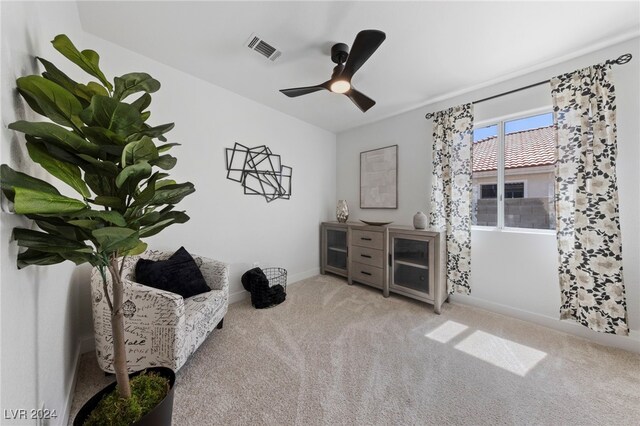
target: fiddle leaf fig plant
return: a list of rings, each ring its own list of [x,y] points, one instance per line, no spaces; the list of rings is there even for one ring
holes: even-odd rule
[[[122,265],[125,256],[139,254],[145,251],[148,245],[142,239],[155,235],[170,225],[188,222],[189,215],[173,209],[182,199],[196,190],[191,182],[177,183],[165,172],[175,167],[176,159],[167,152],[178,143],[168,143],[164,135],[174,127],[173,123],[152,126],[147,123],[150,115],[151,94],[160,89],[160,83],[148,74],[137,72],[115,77],[112,85],[99,67],[99,54],[92,50],[79,51],[66,35],[57,35],[52,42],[54,48],[96,80],[83,84],[75,81],[46,59],[37,58],[46,71],[41,74],[17,78],[17,89],[32,110],[50,120],[38,122],[18,121],[10,124],[9,128],[25,134],[27,152],[31,159],[72,190],[73,196],[63,195],[54,185],[13,169],[4,163],[0,168],[1,188],[6,198],[13,203],[14,212],[35,221],[39,230],[14,227],[13,238],[24,250],[17,255],[18,269],[33,265],[45,266],[71,260],[77,265],[89,263],[99,270],[111,315],[114,353],[114,366],[120,398],[130,398],[131,392],[128,377],[124,333]]]

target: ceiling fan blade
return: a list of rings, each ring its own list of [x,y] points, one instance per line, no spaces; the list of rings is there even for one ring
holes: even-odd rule
[[[353,88],[344,94],[351,99],[356,106],[363,112],[365,112],[376,104],[376,102],[362,93]]]
[[[313,86],[295,88],[283,89],[279,91],[289,97],[296,97],[312,93],[321,90],[329,90],[329,80],[319,85]]]
[[[342,75],[350,79],[380,46],[386,37],[384,32],[377,30],[363,30],[358,33],[354,41],[347,59]]]

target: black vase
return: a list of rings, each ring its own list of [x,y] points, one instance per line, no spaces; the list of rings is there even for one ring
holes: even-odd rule
[[[172,420],[172,413],[174,393],[175,373],[170,368],[162,367],[150,367],[143,370],[130,374],[129,377],[132,378],[144,372],[153,372],[165,378],[169,381],[169,391],[163,400],[153,409],[131,426],[171,426]],[[116,381],[104,388],[85,403],[74,418],[73,426],[82,426],[85,421],[105,395],[113,391],[116,386]]]

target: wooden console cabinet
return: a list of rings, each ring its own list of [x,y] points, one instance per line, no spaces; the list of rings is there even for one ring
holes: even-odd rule
[[[381,290],[386,298],[392,292],[430,303],[434,306],[434,311],[439,314],[442,303],[448,298],[444,273],[444,233],[431,231],[417,230],[407,226],[369,226],[357,223],[324,222],[321,226],[321,273],[333,273],[347,278],[349,284],[355,282],[368,285]]]

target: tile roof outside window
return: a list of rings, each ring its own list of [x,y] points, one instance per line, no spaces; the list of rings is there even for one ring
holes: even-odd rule
[[[555,125],[540,128],[512,133],[505,135],[505,169],[550,165],[556,164],[556,156]],[[497,170],[497,137],[494,136],[475,142],[473,146],[473,172]]]

